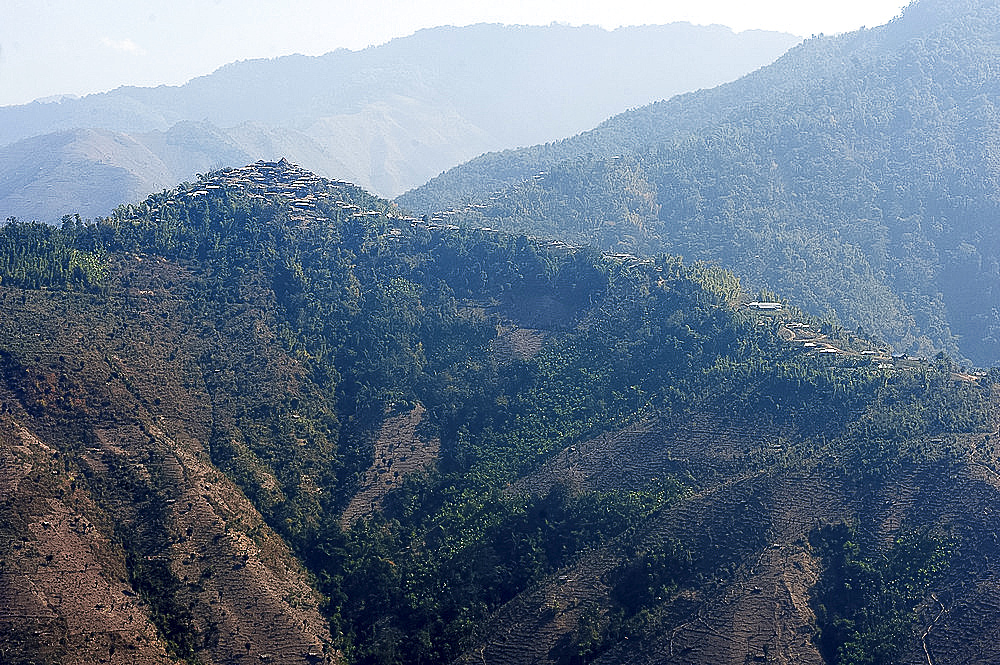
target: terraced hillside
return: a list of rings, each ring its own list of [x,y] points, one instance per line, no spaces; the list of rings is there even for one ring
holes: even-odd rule
[[[184,285],[191,275],[166,262],[122,257],[114,271],[129,283],[114,297],[2,289],[4,382],[0,387],[0,436],[4,437],[3,492],[4,624],[6,662],[161,663],[196,657],[203,662],[258,662],[279,654],[282,662],[318,662],[332,658],[330,629],[319,611],[321,601],[299,561],[230,478],[211,463],[211,441],[232,418],[215,387],[219,379],[199,366],[198,354],[218,352],[220,345],[238,345],[242,336],[266,337],[267,312],[249,309],[236,313],[223,333],[207,336],[185,303],[164,290],[163,281]],[[240,357],[259,391],[296,390],[298,367],[261,343],[250,358]]]
[[[392,204],[282,161],[211,173],[91,224],[9,224],[0,229],[0,584],[3,662],[32,663],[790,662],[986,662],[998,656],[988,638],[1000,623],[993,598],[998,553],[989,522],[997,499],[999,374],[961,371],[947,358],[889,358],[880,343],[812,318],[772,295],[746,293],[732,273],[666,255],[644,260],[520,236],[403,217]]]
[[[719,413],[703,413],[688,421],[655,423],[601,437],[564,451],[522,483],[516,491],[543,491],[552,484],[568,483],[578,490],[642,486],[657,478],[684,477],[693,485],[677,504],[655,513],[627,533],[562,568],[494,613],[483,639],[468,651],[460,662],[547,663],[585,662],[686,663],[803,663],[854,662],[825,655],[817,633],[822,617],[816,590],[825,569],[815,536],[831,524],[856,524],[859,541],[870,547],[886,547],[913,525],[941,525],[964,545],[939,587],[919,604],[914,629],[892,662],[992,662],[998,653],[988,638],[1000,618],[991,597],[1000,554],[992,536],[991,513],[1000,495],[1000,477],[977,455],[960,464],[938,462],[905,465],[873,488],[856,486],[812,460],[783,460],[798,442]],[[681,544],[714,573],[707,579],[675,579],[656,590],[650,607],[635,615],[629,594],[645,592],[641,586],[657,574],[649,564],[635,572],[635,559]],[[995,444],[996,434],[957,439],[954,444],[983,452]]]

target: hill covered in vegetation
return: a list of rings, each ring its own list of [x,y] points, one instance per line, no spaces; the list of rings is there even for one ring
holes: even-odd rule
[[[89,224],[68,216],[61,227],[8,223],[0,233],[0,554],[3,662],[215,663],[622,662],[915,662],[997,657],[999,551],[989,520],[1000,496],[997,439],[999,374],[964,374],[943,354],[931,359],[892,357],[880,343],[813,318],[769,294],[748,292],[731,272],[665,255],[641,260],[533,238],[404,217],[394,205],[345,183],[325,180],[283,161],[215,172]]]
[[[843,35],[808,40],[771,65],[731,84],[682,96],[617,116],[591,131],[566,141],[483,156],[444,174],[398,200],[403,207],[427,213],[455,207],[470,224],[548,235],[621,253],[653,254],[665,251],[729,267],[752,285],[780,290],[813,314],[835,317],[845,326],[877,333],[902,351],[932,355],[937,348],[984,366],[1000,362],[1000,267],[996,111],[1000,98],[996,69],[1000,64],[1000,17],[996,3],[982,0],[918,0],[888,25]]]
[[[673,24],[606,31],[597,27],[483,25],[435,28],[356,52],[343,49],[317,57],[296,56],[233,63],[181,86],[127,87],[81,98],[0,108],[0,216],[52,222],[68,212],[92,218],[199,173],[284,155],[322,175],[351,181],[389,197],[416,186],[444,170],[484,152],[562,138],[584,130],[615,113],[683,92],[727,82],[770,62],[799,40],[792,35],[759,31],[735,33],[725,27]]]

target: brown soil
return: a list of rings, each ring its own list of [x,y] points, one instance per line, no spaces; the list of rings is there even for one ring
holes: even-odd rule
[[[12,515],[23,529],[15,540],[4,543],[2,578],[0,590],[0,632],[8,636],[7,644],[0,647],[0,654],[12,657],[30,654],[64,663],[174,663],[148,616],[148,610],[128,584],[120,549],[108,538],[101,527],[86,516],[95,510],[82,492],[74,491],[55,450],[30,433],[17,421],[8,417],[0,419],[0,440],[5,464],[0,465],[0,483],[4,488],[0,501],[21,508]]]
[[[341,516],[341,524],[345,529],[361,517],[369,517],[390,491],[399,487],[408,474],[424,471],[437,462],[440,446],[439,440],[423,437],[418,430],[425,413],[424,407],[419,404],[409,411],[386,418],[374,442],[374,462],[362,476],[358,490]]]
[[[610,646],[595,662],[665,664],[824,663],[814,639],[817,626],[810,593],[821,573],[821,563],[808,545],[809,535],[819,525],[843,521],[856,524],[866,539],[887,544],[905,523],[951,524],[963,548],[941,589],[919,609],[919,625],[902,663],[987,663],[1000,661],[1000,551],[995,523],[1000,497],[1000,476],[995,458],[956,469],[933,465],[903,469],[877,492],[849,491],[840,481],[803,463],[790,468],[771,465],[788,443],[781,434],[738,424],[722,414],[704,413],[683,422],[648,422],[601,436],[563,451],[543,468],[511,488],[512,492],[544,493],[558,482],[579,490],[642,487],[668,476],[684,478],[693,491],[643,523],[637,536],[640,550],[671,538],[687,544],[695,556],[711,563],[718,576],[683,586],[651,611],[646,629]],[[553,664],[566,657],[572,635],[585,611],[605,616],[616,606],[610,594],[624,543],[614,543],[590,552],[495,612],[486,636],[460,659],[460,663]]]
[[[6,374],[0,386],[0,629],[6,637],[0,649],[0,662],[41,661],[69,663],[132,663],[140,665],[177,662],[139,589],[131,584],[122,540],[129,532],[148,533],[162,548],[139,553],[152,562],[165,562],[179,583],[173,605],[188,611],[196,658],[203,663],[315,663],[336,660],[329,629],[318,608],[321,601],[300,564],[237,486],[211,464],[208,443],[214,429],[229,427],[230,406],[212,402],[195,355],[224,348],[220,332],[193,326],[181,303],[156,284],[186,279],[184,272],[165,262],[138,257],[117,268],[132,281],[134,294],[111,304],[88,294],[34,292],[23,301],[15,289],[0,289],[5,316],[0,321],[0,342]],[[264,353],[248,359],[257,374],[234,371],[228,381],[259,381],[259,393],[278,395],[294,387],[302,369],[261,343]],[[226,333],[267,341],[267,312],[249,307],[226,322]],[[147,520],[151,513],[163,521],[154,528]]]
[[[547,336],[544,331],[528,328],[522,328],[515,325],[505,329],[501,329],[491,346],[491,350],[494,362],[500,365],[505,365],[516,359],[521,360],[531,358],[539,352]]]

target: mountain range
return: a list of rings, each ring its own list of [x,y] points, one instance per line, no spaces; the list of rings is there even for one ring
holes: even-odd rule
[[[737,34],[724,27],[677,24],[604,30],[596,27],[483,25],[431,29],[360,51],[339,50],[319,57],[294,56],[234,63],[181,86],[127,87],[86,97],[0,108],[0,215],[54,222],[64,214],[105,215],[117,206],[213,169],[284,156],[327,177],[351,181],[389,197],[421,184],[439,172],[487,151],[559,139],[583,130],[624,109],[731,80],[774,60],[799,39],[784,33],[750,31]]]
[[[0,624],[3,663],[715,663],[991,662],[998,654],[1000,553],[991,519],[1000,496],[1000,372],[965,373],[947,358],[892,357],[886,347],[808,315],[792,305],[760,302],[728,271],[667,256],[644,259],[409,217],[387,201],[280,161],[214,172],[89,224],[72,218],[61,227],[19,222],[0,227]]]

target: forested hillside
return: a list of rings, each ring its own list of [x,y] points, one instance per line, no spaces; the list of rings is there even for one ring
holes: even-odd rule
[[[877,333],[901,351],[931,355],[938,349],[981,365],[1000,363],[1000,207],[997,107],[1000,103],[1000,8],[990,0],[918,0],[887,25],[840,36],[809,39],[773,64],[729,85],[685,95],[617,116],[591,131],[566,141],[482,156],[397,199],[401,206],[424,213],[456,207],[464,223],[547,235],[616,251],[650,255],[666,251],[732,268],[747,284],[779,290],[816,315],[835,317],[846,327]]]
[[[748,292],[731,272],[665,255],[644,261],[539,239],[406,218],[393,205],[346,183],[326,181],[283,161],[215,172],[90,224],[68,215],[60,228],[23,222],[0,228],[0,528],[2,657],[4,662],[117,663],[721,662],[922,662],[926,650],[940,663],[1000,656],[990,636],[1000,625],[994,587],[1000,576],[1000,554],[989,519],[1000,495],[997,461],[999,374],[964,374],[943,354],[931,359],[891,357],[879,342],[809,316],[772,294]]]
[[[416,186],[444,170],[484,152],[563,138],[584,130],[615,113],[680,93],[729,81],[770,62],[799,40],[792,35],[760,31],[734,33],[725,27],[673,24],[606,31],[597,27],[480,25],[431,29],[360,51],[338,50],[319,57],[293,56],[233,63],[181,86],[128,87],[75,99],[0,108],[0,216],[52,222],[68,212],[90,217],[105,215],[121,203],[141,200],[146,194],[221,167],[286,156],[320,174],[357,183],[389,197]]]

